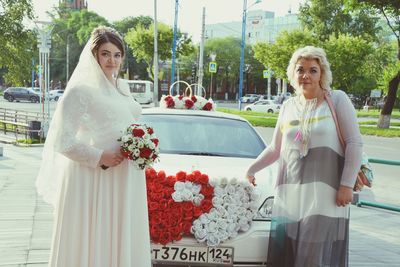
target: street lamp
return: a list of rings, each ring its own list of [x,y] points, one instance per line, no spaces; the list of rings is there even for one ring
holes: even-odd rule
[[[172,85],[175,81],[175,69],[176,51],[176,47],[177,29],[178,11],[179,4],[179,0],[175,0],[175,16],[174,23],[173,40],[172,57],[171,76],[171,83]]]
[[[256,0],[253,4],[248,7],[247,6],[247,0],[243,0],[243,6],[242,25],[242,31],[241,48],[240,67],[239,86],[239,97],[238,95],[239,101],[239,110],[241,110],[241,99],[243,92],[243,80],[244,62],[244,56],[245,44],[246,24],[247,13],[247,9],[256,4],[261,2],[263,0]]]

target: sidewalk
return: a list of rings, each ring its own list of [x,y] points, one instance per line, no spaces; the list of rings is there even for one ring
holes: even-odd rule
[[[4,156],[0,158],[0,267],[46,267],[49,254],[52,228],[52,208],[41,200],[36,194],[35,181],[41,159],[42,147],[17,147],[10,144],[0,144],[4,151]],[[374,266],[391,267],[400,266],[400,213],[392,212],[379,209],[351,206],[350,239],[350,266]]]

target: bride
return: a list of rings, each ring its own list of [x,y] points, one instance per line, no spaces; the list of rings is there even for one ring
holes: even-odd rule
[[[36,185],[40,195],[55,207],[55,218],[49,266],[62,267],[83,267],[88,266],[127,267],[131,266],[150,267],[151,263],[145,176],[143,170],[139,170],[122,157],[117,140],[124,129],[140,116],[141,106],[129,95],[129,91],[116,78],[125,54],[124,45],[121,37],[115,30],[105,27],[98,27],[93,31],[90,39],[83,50],[78,64],[59,103],[52,120],[43,153],[43,158]]]

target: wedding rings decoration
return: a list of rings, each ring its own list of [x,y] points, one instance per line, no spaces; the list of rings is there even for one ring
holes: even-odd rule
[[[203,96],[195,95],[193,93],[192,86],[200,86],[199,84],[190,84],[184,81],[179,80],[171,84],[169,91],[169,95],[162,95],[160,102],[160,107],[167,108],[180,109],[203,110],[211,111],[216,109],[216,105],[211,98],[207,100],[205,97],[206,95],[206,90],[201,86],[204,97]],[[182,82],[186,86],[181,95],[179,93],[179,87],[176,91],[176,95],[174,95],[174,86]]]

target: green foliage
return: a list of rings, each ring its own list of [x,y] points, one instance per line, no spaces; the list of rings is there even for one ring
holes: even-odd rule
[[[134,17],[130,16],[132,17],[127,17],[113,23],[113,27],[120,32],[120,33],[125,35],[130,29],[134,28],[140,24],[146,29],[150,28],[151,24],[153,23],[153,19],[151,17],[147,16],[142,16]]]
[[[239,38],[231,37],[227,37],[225,38],[214,38],[209,40],[205,43],[204,54],[204,72],[206,80],[209,80],[211,74],[208,70],[209,63],[211,62],[211,54],[215,54],[216,58],[215,60],[218,64],[218,69],[217,73],[218,77],[222,78],[228,81],[236,81],[239,76],[240,57],[241,49],[241,41]],[[249,59],[248,55],[244,57],[247,61]],[[233,85],[230,85],[231,88]]]
[[[146,63],[148,72],[151,79],[154,77],[153,72],[154,37],[154,26],[153,24],[148,28],[140,24],[128,31],[125,37],[125,41],[132,50],[134,56],[138,62],[142,60]],[[157,27],[158,31],[158,50],[159,60],[164,61],[172,58],[172,54],[173,30],[170,26],[159,22]],[[184,34],[178,31],[177,36],[176,57],[178,58],[183,55],[187,55],[193,52],[194,50],[191,39]]]
[[[80,45],[85,45],[89,38],[93,29],[101,25],[108,26],[110,25],[108,21],[103,17],[94,12],[83,9],[83,10],[76,12],[72,12],[70,17],[67,22],[68,29],[72,29],[75,33]]]
[[[270,68],[275,72],[274,76],[279,77],[286,77],[286,70],[290,59],[294,51],[299,48],[308,45],[314,45],[318,47],[319,41],[312,36],[311,32],[307,30],[303,31],[299,30],[295,30],[290,32],[285,31],[279,34],[274,44],[266,43],[258,43],[253,47],[254,53],[254,57],[259,61],[266,67]]]
[[[26,28],[24,24],[24,19],[33,20],[34,16],[31,1],[27,0],[17,0],[13,1],[5,0],[0,0],[0,68],[6,68],[7,72],[4,76],[6,83],[14,85],[23,85],[25,79],[29,79],[31,68],[31,61],[34,54],[36,54],[36,40],[34,33]]]
[[[389,83],[394,77],[400,73],[400,61],[397,61],[392,64],[385,66],[387,67],[383,70],[383,74],[380,78],[378,82],[378,88],[382,90],[383,90],[384,93],[387,94],[389,85]],[[400,98],[400,92],[398,89],[397,94],[397,98]]]
[[[129,73],[129,79],[138,79],[147,80],[148,78],[147,66],[145,62],[140,60],[138,63],[133,55],[133,52],[130,46],[126,45],[125,65],[123,66],[125,73],[127,69]],[[153,22],[152,18],[148,16],[139,16],[137,17],[127,17],[119,21],[113,22],[113,27],[120,33],[124,36],[128,33],[129,30],[133,29],[140,24],[144,26],[147,30]]]
[[[78,62],[81,51],[88,40],[93,29],[101,25],[108,26],[110,25],[106,19],[93,12],[85,10],[75,11],[61,7],[52,14],[54,28],[52,32],[52,47],[50,51],[52,60],[50,69],[53,82],[66,81],[67,54],[67,46],[69,46],[69,75],[70,77]]]
[[[377,19],[374,12],[370,9],[366,8],[360,9],[347,9],[345,5],[346,0],[311,0],[301,5],[300,10],[299,19],[303,27],[312,31],[315,37],[322,41],[327,40],[332,36],[339,37],[339,34],[348,34],[354,36],[361,36],[365,39],[372,40],[376,40],[376,34],[378,30],[376,25]]]
[[[364,82],[368,80],[369,75],[365,75],[365,69],[364,64],[367,63],[366,58],[374,51],[372,44],[360,37],[354,37],[347,35],[339,35],[338,38],[331,36],[331,38],[324,43],[323,46],[326,51],[331,67],[333,74],[333,88],[342,89],[349,93],[361,94],[365,90],[375,89],[369,86],[366,88],[367,84]]]

